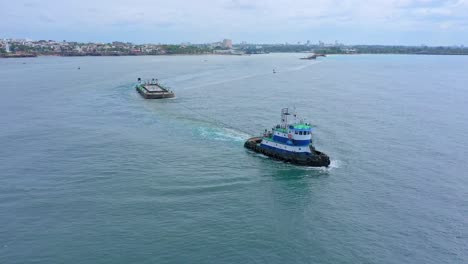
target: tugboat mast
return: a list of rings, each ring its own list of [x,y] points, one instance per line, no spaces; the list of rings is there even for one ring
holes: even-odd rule
[[[288,108],[283,108],[281,111],[281,120],[282,122],[281,127],[283,128],[287,128],[288,126],[288,115],[290,115]]]

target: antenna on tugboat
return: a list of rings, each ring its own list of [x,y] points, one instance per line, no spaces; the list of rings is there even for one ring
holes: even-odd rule
[[[284,108],[281,110],[281,114],[282,126],[284,128],[286,128],[288,124],[287,116],[290,115],[289,110],[288,108]]]
[[[297,119],[296,121],[297,117],[296,107],[294,104],[293,111],[294,121],[296,124]]]

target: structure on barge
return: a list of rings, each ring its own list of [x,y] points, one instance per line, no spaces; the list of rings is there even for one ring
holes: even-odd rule
[[[158,82],[158,79],[154,79],[154,78],[150,81],[148,81],[142,82],[141,78],[138,78],[138,82],[135,88],[145,99],[158,99],[171,98],[175,97],[175,96],[174,92],[165,87]]]
[[[288,108],[283,108],[281,112],[281,124],[279,124],[270,131],[265,130],[265,131],[261,137],[254,137],[249,139],[245,142],[244,147],[251,150],[273,158],[294,164],[299,165],[316,167],[329,166],[330,164],[330,159],[326,154],[316,150],[312,143],[312,129],[311,125],[301,120],[300,122],[288,123],[288,117],[292,115],[296,120],[296,115],[289,112]]]

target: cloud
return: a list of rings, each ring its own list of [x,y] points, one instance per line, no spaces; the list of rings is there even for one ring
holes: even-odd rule
[[[227,9],[232,10],[234,9],[241,10],[251,11],[256,10],[259,8],[253,1],[237,0],[232,0],[227,2],[226,7]]]
[[[167,1],[155,0],[99,0],[73,0],[69,1],[49,0],[32,0],[24,1],[4,1],[0,10],[1,23],[0,32],[19,35],[25,32],[37,34],[44,32],[59,37],[64,30],[75,31],[89,31],[94,37],[97,33],[110,32],[118,33],[117,28],[129,28],[149,37],[151,32],[155,35],[165,29],[165,37],[169,36],[168,27],[173,32],[172,37],[161,42],[185,38],[189,41],[206,38],[238,36],[272,36],[276,34],[281,41],[292,38],[291,32],[297,32],[297,39],[302,32],[336,32],[338,36],[350,31],[376,33],[384,31],[401,33],[432,30],[437,31],[458,31],[458,35],[466,34],[466,25],[468,21],[468,0],[450,0],[446,1],[426,0],[381,0],[377,1],[365,0],[314,0],[259,0],[255,1],[241,0],[221,0],[217,1],[203,0],[194,1],[176,0]],[[123,36],[114,35],[116,39],[128,40]]]

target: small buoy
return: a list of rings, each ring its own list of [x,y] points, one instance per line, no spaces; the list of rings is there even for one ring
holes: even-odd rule
[[[80,70],[80,67],[76,68],[79,70]]]

